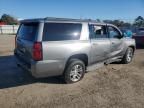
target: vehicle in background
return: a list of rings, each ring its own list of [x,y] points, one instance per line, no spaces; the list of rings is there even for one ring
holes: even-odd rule
[[[96,21],[88,20],[77,19],[55,18],[44,18],[40,19],[30,19],[21,21],[21,24],[18,31],[16,38],[16,45],[14,53],[16,58],[17,64],[22,68],[31,72],[34,77],[38,78],[42,77],[55,76],[62,75],[66,83],[74,83],[80,81],[84,76],[85,72],[94,69],[99,64],[107,64],[118,61],[126,64],[131,62],[134,54],[135,48],[135,40],[130,38],[125,38],[120,30],[115,26],[110,24],[102,23],[97,23]]]
[[[132,38],[133,34],[133,32],[131,30],[127,29],[121,29],[122,33],[123,33],[124,37],[128,38]]]
[[[139,28],[135,34],[133,36],[133,40],[134,38],[136,42],[136,46],[142,48],[144,48],[144,28]]]

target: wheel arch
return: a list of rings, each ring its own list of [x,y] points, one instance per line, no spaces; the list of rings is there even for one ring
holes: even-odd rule
[[[82,54],[76,54],[72,55],[67,59],[66,64],[67,65],[70,60],[73,59],[78,59],[84,62],[85,66],[88,66],[88,55],[86,54],[80,53]]]
[[[133,53],[134,53],[136,48],[134,47],[136,46],[131,45],[127,47],[130,48],[128,47],[132,48],[133,49]]]

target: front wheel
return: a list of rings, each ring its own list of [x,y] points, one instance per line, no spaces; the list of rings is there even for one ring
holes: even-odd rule
[[[134,52],[133,48],[129,47],[126,52],[122,60],[122,63],[127,64],[131,62],[133,58]]]
[[[69,83],[74,83],[79,81],[84,77],[85,71],[85,64],[83,63],[84,62],[78,59],[73,59],[69,61],[64,73],[64,79],[66,83],[71,84]]]

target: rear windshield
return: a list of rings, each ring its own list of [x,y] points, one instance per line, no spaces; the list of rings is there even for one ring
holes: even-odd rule
[[[30,41],[34,41],[37,34],[38,24],[39,23],[22,23],[20,26],[19,30],[17,34],[18,38],[19,38]]]
[[[76,40],[80,39],[82,25],[81,24],[69,23],[45,23],[44,28],[43,37],[43,41],[56,41],[71,40]]]

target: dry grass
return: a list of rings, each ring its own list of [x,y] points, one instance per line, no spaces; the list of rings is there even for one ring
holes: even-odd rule
[[[91,72],[85,75],[84,79],[78,83],[69,85],[64,84],[62,80],[56,77],[52,78],[40,79],[35,79],[25,72],[17,68],[14,62],[14,59],[9,52],[13,50],[14,45],[13,44],[14,37],[8,37],[6,38],[0,37],[0,52],[1,56],[0,57],[0,107],[3,108],[25,108],[29,107],[33,108],[40,107],[46,108],[44,107],[72,108],[74,107],[79,108],[136,108],[144,108],[144,61],[143,57],[144,53],[144,50],[137,50],[135,57],[132,63],[127,65],[117,64],[111,64],[107,66],[103,67],[99,69],[94,72]]]

